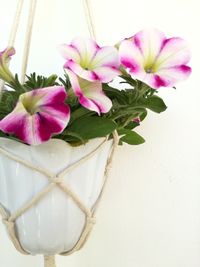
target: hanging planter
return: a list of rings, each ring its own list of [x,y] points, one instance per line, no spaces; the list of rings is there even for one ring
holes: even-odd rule
[[[0,211],[3,221],[6,226],[10,237],[17,250],[25,254],[45,254],[45,266],[55,266],[54,254],[68,255],[81,248],[87,239],[95,220],[95,214],[104,190],[110,166],[116,146],[125,143],[132,145],[143,144],[145,139],[133,130],[139,126],[146,117],[148,110],[158,113],[165,111],[167,107],[164,102],[157,94],[160,87],[174,87],[177,82],[188,77],[192,69],[187,65],[190,55],[185,41],[179,38],[166,38],[164,34],[158,30],[143,30],[131,37],[125,39],[113,46],[106,46],[100,47],[95,40],[87,38],[74,38],[70,44],[61,44],[60,52],[64,59],[64,75],[60,77],[53,75],[46,77],[33,73],[26,76],[26,71],[32,26],[36,4],[36,0],[31,2],[21,80],[10,71],[9,62],[16,51],[12,46],[15,38],[18,23],[14,23],[15,29],[11,35],[9,46],[0,53],[0,78],[5,82],[0,99]],[[126,88],[121,90],[110,86],[110,82],[118,76]],[[15,20],[19,19],[23,1],[20,0]],[[92,29],[90,12],[88,12],[89,22]],[[94,38],[94,30],[90,33]]]
[[[111,152],[112,140],[108,141],[104,138],[93,139],[86,144],[78,147],[72,147],[62,140],[54,139],[38,146],[28,146],[18,142],[0,137],[0,194],[1,212],[4,222],[8,228],[8,231],[17,249],[24,253],[51,255],[69,253],[80,248],[83,244],[89,233],[94,222],[94,214],[105,183],[104,174],[106,167],[108,168],[108,159]]]

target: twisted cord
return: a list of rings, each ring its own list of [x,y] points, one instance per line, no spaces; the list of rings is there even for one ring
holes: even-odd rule
[[[10,34],[9,36],[8,47],[10,47],[14,46],[15,41],[17,32],[18,31],[20,19],[23,7],[24,1],[25,0],[19,0],[17,4],[17,6],[15,14],[12,25]],[[0,80],[0,94],[3,89],[5,82],[2,80]]]
[[[44,267],[56,267],[55,258],[55,256],[44,256]]]
[[[21,76],[21,80],[22,84],[25,82],[26,72],[28,64],[28,62],[30,51],[31,40],[33,28],[34,21],[36,8],[37,2],[37,0],[31,0],[30,4],[27,27],[26,32],[25,39],[24,50],[22,62]]]
[[[85,16],[88,28],[90,35],[90,37],[94,39],[95,41],[96,39],[96,35],[93,19],[92,10],[90,2],[90,0],[83,0],[83,4],[84,8]]]

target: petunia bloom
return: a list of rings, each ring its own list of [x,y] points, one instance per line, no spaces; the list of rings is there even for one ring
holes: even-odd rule
[[[0,130],[6,133],[14,135],[25,143],[32,145],[37,145],[42,143],[50,139],[52,135],[61,133],[67,125],[69,121],[70,117],[70,110],[68,106],[64,102],[66,98],[66,92],[64,87],[56,86],[37,89],[20,95],[18,102],[14,110],[10,113],[4,118],[0,122]]]
[[[6,63],[10,58],[10,57],[14,55],[15,53],[15,49],[12,47],[8,48],[7,48],[1,52],[0,53],[0,61],[1,63],[3,59]]]
[[[67,69],[66,70],[66,71],[69,77],[73,91],[78,98],[81,105],[90,110],[93,111],[97,112],[98,114],[102,113],[106,113],[110,110],[112,106],[112,102],[104,93],[102,89],[102,84],[99,82],[91,82],[83,79],[74,74],[71,70]]]
[[[77,75],[82,78],[89,81],[99,81],[105,83],[109,82],[113,79],[120,74],[119,68],[120,64],[118,52],[115,47],[109,46],[99,47],[96,42],[91,39],[76,38],[72,40],[70,45],[64,44],[60,46],[60,51],[62,55],[66,60],[64,68],[69,69]]]
[[[14,81],[14,77],[10,71],[8,67],[8,64],[11,58],[15,53],[15,49],[12,47],[8,47],[10,48],[6,48],[4,51],[0,52],[0,79],[1,79],[9,83],[13,82]]]
[[[167,39],[163,33],[157,30],[144,30],[139,32],[132,37],[121,42],[119,49],[120,59],[123,66],[129,70],[130,75],[134,78],[142,81],[154,88],[173,86],[179,81],[186,79],[191,73],[191,68],[187,64],[190,59],[190,53],[186,43],[183,39],[176,37],[171,38]]]
[[[140,117],[137,117],[132,120],[132,121],[138,123],[139,125],[141,121]]]

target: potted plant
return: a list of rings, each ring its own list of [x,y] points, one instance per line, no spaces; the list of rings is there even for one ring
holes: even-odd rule
[[[116,145],[126,143],[133,145],[138,145],[144,143],[144,139],[135,130],[142,122],[146,118],[148,109],[159,114],[168,108],[158,94],[160,87],[174,87],[178,81],[186,78],[191,74],[191,69],[187,64],[190,58],[189,50],[184,40],[180,38],[166,38],[162,32],[153,29],[141,31],[129,38],[123,40],[114,46],[107,46],[101,47],[92,39],[75,38],[69,45],[63,43],[60,47],[60,52],[64,59],[64,77],[59,77],[53,74],[49,78],[35,73],[26,76],[26,81],[22,84],[19,80],[17,74],[13,75],[9,68],[8,63],[15,52],[14,48],[9,47],[0,53],[0,77],[6,84],[1,96],[0,110],[0,195],[1,213],[15,247],[23,253],[51,255],[59,254],[69,254],[82,247],[88,236],[94,222],[94,214],[105,185],[104,171],[108,169]],[[118,77],[118,82],[124,85],[125,89],[117,89],[109,83]]]

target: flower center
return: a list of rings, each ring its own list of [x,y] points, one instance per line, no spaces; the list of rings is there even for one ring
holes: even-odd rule
[[[82,63],[80,64],[82,68],[88,71],[88,70],[92,70],[93,68],[91,64],[87,62],[83,61],[84,62],[80,62]]]
[[[32,115],[38,112],[39,110],[39,106],[37,105],[38,99],[35,97],[25,97],[21,100],[24,107],[29,114]]]
[[[146,73],[152,73],[152,68],[145,68]]]
[[[90,71],[94,69],[94,64],[92,64],[92,58],[88,56],[84,56],[86,57],[82,58],[80,64],[82,68],[88,71]]]
[[[158,71],[158,67],[156,63],[156,60],[151,58],[152,59],[147,60],[145,63],[144,68],[145,72],[149,74],[150,73],[156,73]]]
[[[145,72],[148,73],[155,73],[157,71],[156,64],[154,63],[149,63],[151,64],[146,64],[144,67]]]

